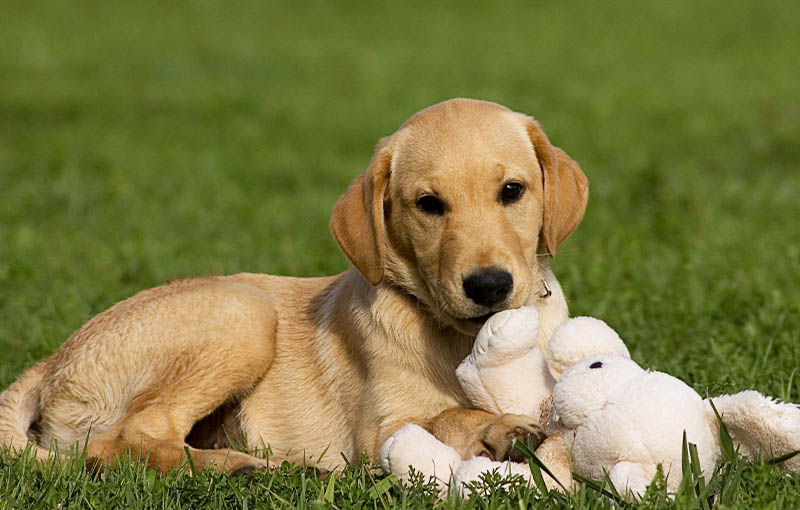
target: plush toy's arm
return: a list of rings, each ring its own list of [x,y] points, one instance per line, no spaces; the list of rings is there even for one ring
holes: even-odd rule
[[[800,449],[800,408],[794,404],[777,402],[754,391],[744,391],[733,395],[724,395],[712,398],[713,402],[734,442],[742,454],[754,460],[760,455],[767,459],[775,458]],[[781,463],[782,467],[795,472],[800,472],[800,454]],[[709,408],[709,412],[714,420],[713,411]]]
[[[478,334],[471,353],[458,368],[456,374],[466,394],[475,407],[498,414],[505,413],[529,415],[538,419],[540,415],[540,403],[551,394],[554,383],[541,352],[536,346],[536,339],[539,329],[539,314],[534,306],[499,312],[491,317]]]
[[[441,489],[447,487],[451,477],[462,461],[461,456],[451,447],[441,442],[420,426],[408,423],[402,427],[385,441],[379,451],[381,466],[385,472],[393,474],[403,481],[407,481],[411,467],[423,474],[426,480],[434,478]]]

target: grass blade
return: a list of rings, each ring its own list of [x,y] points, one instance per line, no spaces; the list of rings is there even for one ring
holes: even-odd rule
[[[696,490],[696,486],[694,474],[692,470],[692,465],[691,461],[689,444],[687,438],[686,432],[684,429],[682,438],[681,455],[682,479],[678,491],[678,496],[687,498],[692,504],[693,507],[698,497]]]
[[[514,444],[514,448],[521,452],[527,459],[533,475],[538,487],[539,483],[536,479],[537,471],[540,478],[542,477],[540,491],[543,486],[544,488],[543,493],[547,493],[546,485],[540,471],[544,471],[549,476],[567,493],[567,488],[562,483],[545,464],[536,456],[531,444],[527,444],[517,440]]]
[[[690,466],[692,474],[695,480],[702,478],[702,474],[697,447],[695,443],[688,443],[689,454],[690,458]]]
[[[604,476],[604,482],[605,486],[609,487],[609,489],[618,501],[624,501],[624,500],[610,478],[608,473],[605,469],[603,470]]]
[[[627,508],[631,506],[630,503],[621,498],[614,487],[614,493],[605,489],[605,484],[601,484],[594,480],[582,476],[574,472],[573,471],[572,476],[574,480],[604,496],[605,496],[613,500],[622,507]],[[612,483],[610,487],[613,487]]]
[[[383,496],[387,494],[390,490],[396,483],[397,478],[393,475],[389,475],[389,476],[379,481],[372,486],[367,492],[367,493],[371,499],[382,499]]]
[[[741,485],[741,481],[742,471],[738,463],[733,463],[729,464],[730,468],[723,477],[723,482],[719,494],[719,502],[721,507],[730,507],[736,502]]]
[[[336,476],[330,476],[328,480],[328,484],[326,488],[324,494],[324,501],[332,504],[334,500],[334,491]]]
[[[184,446],[184,449],[187,456],[191,471],[193,477],[197,475],[197,471],[191,454],[188,446]]]
[[[682,456],[681,460],[682,470],[682,475],[685,479],[690,473],[689,457],[687,439],[686,432],[684,429],[682,439]]]
[[[696,499],[696,493],[692,489],[694,485],[689,455],[689,450],[686,432],[684,429],[682,439],[681,463],[682,471],[681,492],[690,496],[691,499]]]
[[[695,493],[702,503],[704,509],[709,510],[708,502],[705,496],[705,492],[706,488],[705,484],[705,480],[703,476],[697,448],[696,444],[692,443],[688,443],[692,475],[695,485]]]
[[[709,398],[708,401],[714,413],[719,426],[719,431],[720,439],[724,455],[728,461],[733,461],[736,456],[736,450],[732,439],[712,399]]]
[[[800,450],[796,450],[785,454],[765,461],[765,463],[770,464],[780,464],[780,463],[790,459],[797,455],[800,451]]]
[[[529,467],[536,486],[540,492],[544,496],[549,496],[549,491],[547,487],[543,477],[541,468],[538,463],[533,460],[533,456],[528,459]]]

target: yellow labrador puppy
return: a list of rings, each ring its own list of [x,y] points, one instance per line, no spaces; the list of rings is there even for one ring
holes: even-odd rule
[[[540,433],[529,418],[516,415],[497,416],[471,409],[455,378],[455,368],[470,351],[476,333],[490,313],[534,303],[542,317],[541,345],[568,315],[561,288],[548,267],[549,258],[582,219],[587,199],[587,180],[575,162],[550,142],[534,120],[494,103],[456,98],[430,107],[412,116],[396,133],[381,140],[369,165],[333,207],[331,231],[355,268],[337,276],[305,279],[254,274],[184,279],[138,293],[88,321],[50,357],[30,368],[0,396],[0,444],[20,449],[33,440],[39,458],[47,457],[48,449],[88,441],[88,456],[105,466],[128,448],[145,453],[151,466],[164,471],[184,463],[188,446],[195,464],[232,472],[268,466],[261,458],[228,448],[245,444],[251,451],[269,448],[272,461],[288,460],[328,469],[363,452],[375,458],[381,443],[405,422],[418,422],[465,455],[507,456],[515,436]]]

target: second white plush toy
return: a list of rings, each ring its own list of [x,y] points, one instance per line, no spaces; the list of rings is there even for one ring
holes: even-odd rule
[[[525,414],[539,419],[549,436],[535,453],[552,469],[563,484],[570,486],[570,470],[588,478],[602,479],[607,472],[618,490],[640,496],[661,464],[670,490],[675,490],[680,482],[683,433],[697,447],[703,472],[708,477],[722,454],[717,421],[710,404],[683,382],[667,374],[641,369],[630,357],[618,334],[600,320],[584,317],[571,319],[557,329],[543,353],[535,345],[539,316],[533,307],[502,312],[489,319],[477,338],[472,352],[457,371],[460,382],[475,406],[491,412]],[[750,457],[776,457],[800,449],[800,409],[793,404],[779,403],[752,391],[712,398],[740,453]],[[530,477],[527,465],[477,458],[462,460],[456,452],[416,425],[406,425],[385,442],[380,452],[383,469],[404,479],[411,465],[427,477],[435,477],[444,489],[451,479],[458,485],[478,478],[481,473],[494,469]],[[800,455],[783,462],[783,468],[800,472]]]

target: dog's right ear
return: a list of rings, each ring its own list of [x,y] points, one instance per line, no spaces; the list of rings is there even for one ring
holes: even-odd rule
[[[385,236],[384,213],[384,199],[390,175],[392,153],[390,145],[390,138],[384,138],[379,143],[367,170],[352,182],[347,192],[339,198],[334,207],[330,224],[333,235],[344,253],[351,262],[373,286],[377,284],[383,279],[385,254],[384,241]]]

